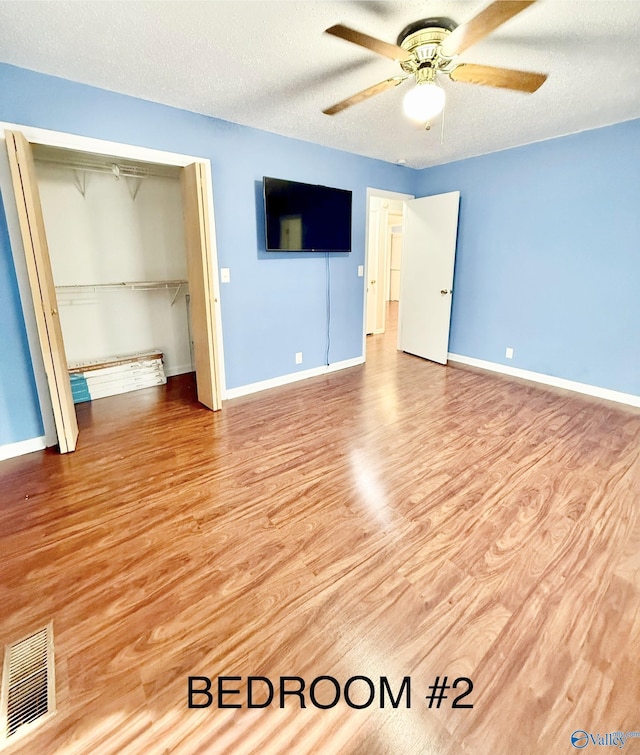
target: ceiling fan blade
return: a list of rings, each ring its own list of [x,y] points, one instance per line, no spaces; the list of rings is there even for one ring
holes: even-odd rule
[[[503,24],[535,2],[537,0],[496,0],[467,22],[460,25],[445,39],[442,45],[442,52],[447,58],[459,54],[488,35]]]
[[[509,89],[531,93],[535,92],[547,79],[546,74],[467,63],[463,63],[457,66],[450,74],[450,78],[455,81]]]
[[[408,78],[399,76],[387,79],[360,92],[324,110],[323,113],[329,115],[334,115],[351,106],[359,103],[373,96],[398,85]]]
[[[396,61],[405,61],[412,58],[412,54],[397,45],[391,44],[357,31],[345,26],[339,24],[326,29],[324,32],[353,43]]]

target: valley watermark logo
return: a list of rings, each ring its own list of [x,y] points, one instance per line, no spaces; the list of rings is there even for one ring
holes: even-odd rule
[[[626,741],[632,738],[640,738],[640,731],[631,731],[627,732],[617,731],[604,734],[598,733],[590,733],[584,730],[576,730],[571,735],[571,743],[573,747],[580,750],[585,748],[590,745],[601,746],[616,747],[620,749],[624,748]]]

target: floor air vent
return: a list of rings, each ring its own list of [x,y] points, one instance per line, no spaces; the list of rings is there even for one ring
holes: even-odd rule
[[[20,641],[6,645],[0,699],[0,746],[7,745],[26,734],[49,718],[55,711],[55,685],[53,639],[53,629],[51,623]]]

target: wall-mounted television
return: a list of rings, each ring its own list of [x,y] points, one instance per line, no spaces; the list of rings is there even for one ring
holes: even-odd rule
[[[263,183],[265,222],[266,250],[273,252],[351,252],[352,191],[273,178],[264,176]]]

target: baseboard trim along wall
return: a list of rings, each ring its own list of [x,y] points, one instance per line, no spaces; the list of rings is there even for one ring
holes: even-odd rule
[[[0,446],[0,461],[37,451],[46,449],[45,436],[41,436],[32,439]]]
[[[302,380],[323,375],[362,364],[365,362],[364,356],[348,360],[345,360],[328,365],[288,374],[283,376],[266,380],[227,390],[223,392],[222,399],[225,400],[236,398],[272,388],[281,386]]]
[[[189,373],[194,371],[193,365],[189,364],[185,364],[169,367],[165,363],[164,368],[164,372],[166,377],[171,377],[175,376]]]
[[[544,374],[465,356],[452,353],[448,353],[448,358],[451,362],[463,364],[535,382],[560,388],[583,394],[616,402],[640,408],[640,396],[625,393]]]
[[[476,367],[490,371],[568,390],[575,392],[640,408],[640,396],[620,392],[535,372],[452,353],[448,353],[448,360],[452,362]],[[320,376],[365,363],[365,356],[290,374],[224,391],[222,396],[223,400],[233,399],[261,391],[314,377]],[[41,436],[32,439],[0,446],[0,461],[41,450],[46,449],[45,436]]]

